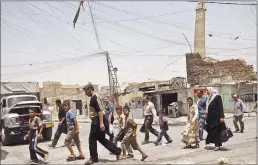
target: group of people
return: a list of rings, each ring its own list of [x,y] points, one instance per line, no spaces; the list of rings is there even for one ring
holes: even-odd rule
[[[110,153],[116,156],[116,159],[134,157],[133,150],[138,150],[142,156],[142,161],[144,161],[148,156],[139,145],[137,141],[137,125],[131,115],[129,106],[120,107],[120,106],[115,107],[106,96],[103,100],[94,91],[93,85],[87,84],[83,89],[86,95],[90,97],[89,112],[89,116],[92,121],[89,136],[89,143],[90,159],[84,163],[88,165],[99,162],[97,148],[97,141],[103,145]],[[217,94],[216,90],[209,86],[206,91],[208,95],[206,97],[201,89],[198,93],[198,99],[196,104],[191,97],[187,98],[189,106],[189,110],[186,127],[182,133],[182,141],[185,145],[185,148],[195,148],[199,147],[199,142],[203,140],[203,131],[206,130],[208,134],[206,140],[206,144],[213,143],[215,144],[215,151],[218,151],[222,145],[221,133],[225,126],[223,105],[221,96]],[[71,161],[85,159],[80,143],[78,122],[75,115],[71,109],[70,102],[67,100],[62,103],[57,99],[56,104],[59,109],[59,125],[52,142],[49,146],[51,147],[55,147],[62,133],[66,133],[65,144],[70,152],[70,156],[66,160]],[[164,111],[160,110],[158,116],[154,105],[150,100],[148,96],[144,96],[143,100],[145,104],[144,107],[144,123],[139,131],[145,133],[145,137],[142,145],[149,143],[149,131],[157,137],[157,139],[154,143],[157,147],[160,143],[164,135],[168,144],[173,142],[167,132],[169,128],[167,119],[164,116]],[[35,110],[31,109],[29,111],[31,118],[29,122],[30,126],[30,130],[25,137],[27,139],[30,135],[30,149],[31,161],[35,162],[38,161],[36,153],[45,159],[47,158],[48,152],[37,147],[37,135],[36,130],[39,130],[38,137],[41,137],[42,129],[41,119],[35,116]],[[243,102],[239,99],[237,95],[232,95],[235,102],[234,124],[236,128],[235,132],[244,132],[244,127],[243,118],[244,106]],[[115,117],[117,118],[118,124],[118,131],[115,135],[109,128],[114,124]],[[158,131],[151,126],[154,121],[160,125],[160,131]],[[79,152],[79,156],[75,156],[72,146],[75,144]],[[121,147],[116,146],[119,140],[121,143]],[[240,123],[240,129],[238,128],[237,124],[238,120]],[[105,137],[106,133],[109,137],[109,140]],[[114,114],[116,111],[116,116]]]
[[[195,105],[193,98],[190,97],[187,99],[189,107],[189,112],[186,127],[182,133],[183,137],[182,142],[186,144],[184,148],[195,148],[199,147],[199,142],[204,140],[203,135],[204,130],[207,130],[206,145],[211,143],[216,144],[214,150],[217,151],[221,149],[222,143],[229,139],[222,139],[222,131],[228,128],[227,127],[224,120],[225,118],[222,99],[221,97],[213,87],[208,87],[206,90],[208,96],[204,96],[203,90],[199,90],[197,96],[199,97]],[[244,103],[237,94],[232,94],[232,98],[234,103],[233,116],[233,123],[235,128],[234,133],[244,133],[244,123],[243,118],[246,107]],[[253,110],[257,112],[256,107],[257,109],[257,103]],[[241,124],[239,129],[238,122]]]
[[[85,159],[82,151],[80,141],[79,134],[79,130],[78,123],[76,119],[75,115],[71,109],[70,102],[67,100],[63,102],[62,106],[61,106],[60,102],[62,101],[58,100],[56,102],[60,109],[59,116],[59,125],[57,130],[55,134],[54,140],[50,146],[55,147],[59,138],[63,132],[68,135],[66,135],[65,144],[66,145],[71,154],[67,159],[67,161],[75,160],[80,159]],[[48,157],[48,152],[38,147],[38,139],[42,139],[42,135],[43,127],[41,119],[37,116],[36,115],[36,109],[30,107],[29,112],[29,117],[30,115],[29,124],[29,130],[27,134],[24,138],[24,140],[30,139],[29,140],[30,162],[31,163],[38,163],[38,159],[37,154],[42,157],[45,161]],[[76,157],[73,150],[72,145],[73,141],[77,147],[78,148],[80,156]]]

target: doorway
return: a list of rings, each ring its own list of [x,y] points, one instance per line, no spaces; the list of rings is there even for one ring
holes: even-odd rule
[[[165,112],[166,115],[168,115],[168,108],[167,108],[171,103],[179,101],[176,99],[178,98],[178,94],[176,93],[171,93],[169,94],[162,94],[162,108]]]

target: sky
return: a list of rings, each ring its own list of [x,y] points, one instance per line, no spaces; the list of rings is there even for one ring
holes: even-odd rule
[[[1,81],[37,81],[41,83],[45,81],[58,81],[64,84],[78,84],[83,85],[89,82],[101,85],[108,85],[108,75],[106,58],[101,52],[98,46],[87,1],[83,4],[85,8],[81,10],[77,24],[73,28],[73,20],[80,2],[72,1],[19,1],[15,2],[1,1]],[[94,19],[100,40],[102,51],[108,51],[113,65],[118,68],[117,76],[119,82],[138,82],[158,80],[167,80],[177,76],[186,77],[186,65],[185,54],[191,52],[183,35],[184,34],[192,46],[194,45],[195,11],[197,3],[193,2],[179,2],[164,1],[160,2],[150,1],[143,1],[139,2],[133,1],[122,2],[116,1],[99,1],[90,3]],[[211,4],[206,4],[206,53],[208,57],[222,60],[236,58],[244,59],[247,63],[256,67],[256,10],[254,6],[246,6]]]

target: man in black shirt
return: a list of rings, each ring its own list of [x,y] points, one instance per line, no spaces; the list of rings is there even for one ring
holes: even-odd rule
[[[104,107],[101,98],[96,95],[94,91],[94,88],[92,84],[88,84],[82,89],[84,90],[86,95],[90,97],[91,97],[89,107],[89,115],[92,121],[91,126],[91,128],[89,138],[89,142],[90,158],[86,163],[85,161],[85,165],[89,165],[98,162],[97,141],[98,141],[107,149],[112,153],[117,156],[117,160],[120,156],[121,152],[121,148],[119,148],[114,144],[112,142],[105,138],[105,129],[108,128],[108,122],[104,115],[103,111]]]
[[[58,111],[58,118],[59,120],[58,127],[54,136],[54,138],[52,142],[53,143],[48,146],[51,147],[55,148],[55,146],[56,146],[59,139],[62,133],[67,134],[67,127],[66,122],[61,123],[62,119],[66,117],[66,111],[63,109],[62,104],[60,99],[57,99],[56,102],[56,106],[57,106],[59,110]]]

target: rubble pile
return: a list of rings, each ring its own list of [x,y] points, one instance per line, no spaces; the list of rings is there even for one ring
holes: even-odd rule
[[[212,78],[222,78],[226,77],[231,76],[233,81],[251,81],[256,80],[256,74],[254,71],[253,66],[247,64],[244,60],[240,59],[233,59],[221,61],[216,60],[211,58],[207,58],[207,56],[204,60],[200,55],[201,54],[186,54],[186,58],[187,72],[188,83],[192,85],[204,84],[205,81],[205,83]]]

